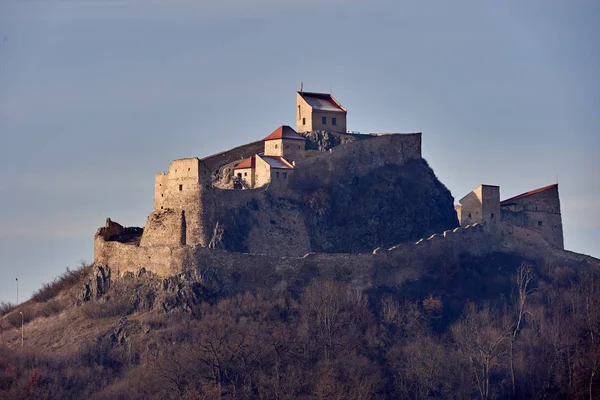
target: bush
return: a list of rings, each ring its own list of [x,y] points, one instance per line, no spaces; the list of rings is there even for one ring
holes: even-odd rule
[[[73,270],[67,267],[65,273],[53,280],[52,282],[44,284],[40,289],[33,294],[32,299],[35,302],[45,302],[57,296],[62,291],[69,288],[78,283],[80,283],[87,274],[92,265],[86,266],[83,262],[81,267]]]
[[[0,316],[3,316],[15,309],[16,305],[12,303],[8,302],[0,302]]]

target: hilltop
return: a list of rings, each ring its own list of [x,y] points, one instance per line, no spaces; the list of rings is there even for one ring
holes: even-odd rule
[[[69,272],[43,287],[25,304],[0,306],[0,398],[141,398],[228,399],[513,398],[591,398],[600,391],[600,260],[565,250],[558,185],[549,185],[500,201],[500,187],[483,183],[455,203],[452,195],[421,155],[422,133],[360,134],[345,131],[347,110],[330,94],[298,92],[296,130],[284,124],[262,139],[208,157],[175,160],[155,178],[154,206],[144,227],[124,226],[108,218],[94,236],[94,263]]]

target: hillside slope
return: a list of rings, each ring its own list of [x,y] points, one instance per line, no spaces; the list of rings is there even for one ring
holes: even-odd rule
[[[524,249],[520,251],[495,251],[478,257],[465,253],[457,259],[433,262],[392,285],[383,282],[366,289],[355,286],[353,276],[333,280],[318,275],[287,289],[264,287],[228,294],[211,285],[207,275],[184,274],[162,279],[142,270],[118,279],[104,268],[90,266],[45,288],[39,296],[2,316],[0,327],[0,398],[207,398],[535,398],[589,398],[600,389],[597,372],[600,362],[600,260],[559,250]],[[20,347],[20,311],[26,315],[24,348]],[[390,267],[401,273],[404,266],[398,265]]]

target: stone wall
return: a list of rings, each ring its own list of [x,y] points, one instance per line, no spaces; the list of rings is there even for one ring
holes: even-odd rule
[[[165,276],[176,275],[189,268],[193,263],[189,246],[154,246],[144,247],[112,241],[106,241],[100,236],[96,235],[94,239],[94,264],[108,266],[115,272],[114,278],[126,272],[134,272],[142,268],[144,268],[155,273],[160,276]]]
[[[519,199],[504,201],[502,207],[502,223],[507,226],[502,230],[506,233],[513,236],[520,232],[518,237],[525,238],[531,238],[530,240],[538,241],[538,236],[533,234],[534,232],[540,235],[546,241],[559,248],[564,249],[562,221],[558,189],[558,185],[552,185],[552,186],[537,193],[525,196]],[[522,228],[531,232],[531,234],[520,229],[514,228]]]
[[[280,257],[269,254],[234,253],[197,246],[182,246],[176,247],[162,246],[140,247],[105,241],[98,235],[95,239],[95,264],[109,266],[117,275],[143,268],[160,276],[166,276],[187,272],[196,274],[200,281],[212,290],[227,295],[258,289],[291,290],[304,286],[313,279],[328,279],[349,283],[361,287],[398,285],[408,279],[416,279],[430,263],[457,260],[462,253],[478,255],[491,251],[498,246],[499,237],[485,233],[482,225],[475,225],[444,232],[413,243],[405,243],[386,249],[379,248],[370,253],[342,254],[309,253],[302,257]]]
[[[261,140],[233,148],[229,150],[206,157],[200,160],[201,168],[204,168],[210,172],[214,178],[218,176],[220,172],[220,168],[225,165],[236,161],[240,161],[253,155],[263,152],[264,148],[264,142]]]
[[[186,226],[185,213],[181,210],[168,209],[164,210],[153,211],[149,216],[144,229],[140,246],[144,247],[155,246],[178,246],[186,244]]]
[[[460,201],[460,207],[455,208],[459,217],[460,224],[463,226],[475,223],[486,223],[486,229],[494,230],[498,230],[500,218],[500,200],[499,187],[492,185],[479,185],[478,187],[465,196]]]
[[[364,140],[344,144],[333,148],[328,151],[310,155],[303,159],[295,171],[294,176],[290,181],[290,187],[297,189],[312,189],[329,185],[334,181],[346,182],[351,180],[355,177],[359,177],[388,164],[403,165],[409,160],[421,158],[421,133],[413,134],[393,134],[377,136]]]

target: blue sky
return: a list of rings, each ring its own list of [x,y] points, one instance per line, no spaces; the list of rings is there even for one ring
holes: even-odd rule
[[[21,299],[79,261],[93,259],[93,234],[108,216],[128,226],[143,226],[152,207],[154,174],[166,170],[171,159],[207,155],[264,137],[281,124],[294,125],[295,93],[302,80],[306,91],[330,91],[348,110],[348,129],[363,132],[423,132],[423,155],[457,200],[481,183],[500,185],[503,199],[559,180],[566,248],[600,257],[600,158],[600,2],[590,0],[472,1],[387,1],[319,0],[132,1],[114,0],[0,1],[0,301],[16,300],[15,276],[21,281]]]

